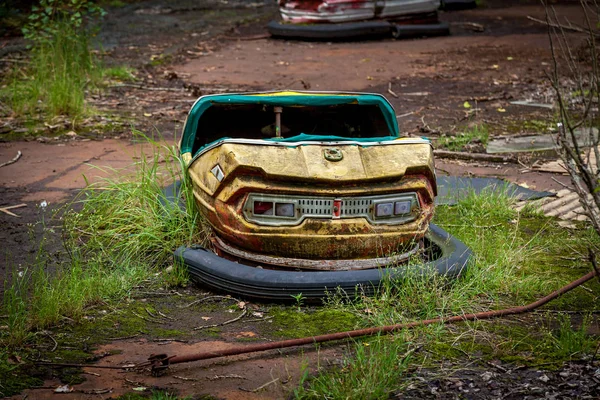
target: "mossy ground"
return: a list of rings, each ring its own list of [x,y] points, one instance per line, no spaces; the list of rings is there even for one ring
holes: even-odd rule
[[[462,240],[473,249],[475,256],[467,274],[456,281],[408,279],[396,282],[388,282],[377,296],[348,302],[329,301],[320,307],[297,305],[245,304],[261,316],[258,321],[246,323],[244,319],[228,325],[194,331],[195,326],[223,322],[236,316],[241,311],[237,299],[223,297],[192,303],[211,295],[191,285],[169,291],[160,277],[145,281],[123,298],[89,304],[77,321],[63,320],[43,333],[34,334],[17,352],[25,361],[44,359],[53,362],[87,363],[93,360],[93,351],[100,344],[132,337],[147,339],[171,339],[196,341],[217,339],[235,341],[296,338],[435,317],[527,304],[589,271],[588,249],[600,249],[600,240],[590,228],[566,230],[555,221],[528,210],[518,213],[511,209],[511,201],[501,196],[471,197],[457,207],[438,207],[435,222]],[[410,365],[403,365],[401,370],[419,365],[433,367],[444,360],[479,359],[483,362],[496,360],[513,365],[554,365],[586,355],[597,346],[598,337],[581,331],[582,324],[567,322],[557,311],[581,312],[588,325],[598,323],[586,315],[595,308],[600,296],[600,283],[591,280],[582,288],[576,289],[546,307],[550,311],[492,321],[478,321],[446,326],[439,324],[398,333],[389,339],[399,343],[402,353],[418,347],[424,349],[411,356]],[[30,380],[21,379],[24,367],[9,365],[7,355],[0,364],[3,392],[16,393],[24,388],[39,385],[42,378],[57,377],[64,383],[75,384],[84,379],[78,369],[41,369],[33,374],[28,370]],[[378,337],[357,341],[360,346],[379,346]],[[257,335],[250,338],[236,336],[237,332],[250,330]],[[374,360],[375,364],[386,365],[385,360]],[[334,369],[337,379],[345,373]],[[368,357],[378,357],[377,353],[367,352]]]
[[[274,336],[289,338],[297,338],[324,334],[355,329],[360,319],[355,315],[347,311],[332,309],[313,309],[299,310],[293,307],[282,307],[269,311],[273,318],[273,328],[272,332]]]

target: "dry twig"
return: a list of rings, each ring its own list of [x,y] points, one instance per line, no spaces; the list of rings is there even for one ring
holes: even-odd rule
[[[391,94],[393,97],[398,98],[399,96],[393,91],[392,90],[392,82],[389,82],[388,86],[388,90],[387,90],[389,94]]]
[[[22,203],[17,205],[4,207],[0,207],[0,212],[3,212],[14,217],[20,218],[20,216],[9,211],[8,210],[17,208],[26,207],[27,205],[26,203]]]
[[[267,387],[272,384],[277,383],[275,382],[279,381],[279,378],[276,378],[252,390],[239,387],[240,390],[247,392],[255,393]]]
[[[207,300],[214,299],[218,299],[233,300],[239,302],[239,300],[235,299],[230,296],[221,296],[216,295],[212,296],[207,296],[203,298],[197,300],[184,306],[179,307],[182,308],[188,308],[194,305]]]
[[[18,150],[16,156],[12,159],[8,161],[1,164],[0,163],[0,168],[14,163],[18,161],[22,155],[22,152]]]
[[[224,322],[216,324],[201,326],[199,326],[195,328],[192,329],[194,330],[198,330],[216,327],[227,325],[235,322],[239,320],[244,317],[247,313],[247,309],[248,308],[244,307],[242,313],[238,316],[237,317],[230,320],[228,320]]]
[[[569,23],[569,25],[565,25],[554,22],[548,21],[550,20],[545,21],[535,18],[531,16],[527,16],[527,19],[536,22],[547,25],[548,27],[553,28],[564,30],[569,30],[581,33],[586,33],[591,34],[598,37],[598,33],[592,31]]]

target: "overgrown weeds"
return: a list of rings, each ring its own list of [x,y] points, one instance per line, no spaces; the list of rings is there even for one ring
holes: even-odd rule
[[[104,15],[104,11],[90,0],[41,0],[40,6],[33,6],[28,24],[22,29],[25,36],[31,43],[30,61],[22,68],[14,68],[5,80],[6,88],[0,93],[0,97],[6,102],[17,116],[32,118],[39,116],[51,117],[61,115],[70,116],[73,120],[91,112],[85,101],[86,93],[97,89],[101,86],[104,79],[127,81],[136,79],[132,69],[122,66],[104,68],[91,49],[90,39],[94,28],[89,24],[92,19]]]
[[[54,325],[63,319],[80,320],[89,306],[127,296],[135,285],[156,275],[161,276],[161,285],[186,283],[187,275],[179,267],[166,268],[172,265],[172,251],[180,245],[203,244],[207,239],[207,233],[196,210],[189,182],[181,176],[182,165],[175,148],[148,140],[150,156],[142,155],[133,173],[125,174],[121,171],[111,171],[113,176],[89,185],[77,197],[64,213],[64,246],[68,253],[68,259],[56,266],[56,271],[50,274],[45,267],[50,258],[44,253],[43,241],[37,260],[30,269],[14,276],[4,295],[4,306],[9,313],[9,332],[0,337],[7,345],[18,346],[28,339],[28,332]],[[180,192],[175,194],[174,201],[167,200],[162,187],[179,178],[182,182]],[[188,207],[181,207],[180,202],[186,202]]]
[[[15,113],[23,115],[34,115],[39,112],[50,115],[66,115],[77,117],[85,112],[84,91],[94,88],[100,80],[102,75],[97,62],[90,48],[90,31],[89,20],[103,15],[104,11],[89,0],[73,0],[69,1],[51,0],[41,0],[39,5],[33,6],[26,25],[23,29],[24,36],[30,41],[31,47],[30,63],[25,69],[14,69],[4,96]]]
[[[379,326],[503,308],[528,303],[560,287],[589,271],[586,260],[588,247],[600,253],[600,240],[590,227],[575,232],[563,229],[554,221],[528,208],[518,213],[513,207],[515,200],[492,192],[479,195],[471,194],[454,207],[442,206],[437,208],[435,222],[466,243],[473,250],[473,258],[465,274],[460,279],[450,280],[441,277],[407,273],[402,279],[386,279],[375,296],[363,296],[348,302],[340,295],[329,298],[329,306],[351,312],[359,318],[362,326]],[[586,334],[586,321],[581,327],[571,326],[569,318],[561,318],[558,329],[532,320],[528,327],[506,321],[477,321],[449,326],[438,324],[394,334],[404,342],[423,345],[429,355],[427,361],[422,357],[415,357],[413,363],[435,365],[436,359],[449,357],[458,358],[475,354],[480,358],[525,362],[566,361],[593,351],[598,339]],[[340,387],[350,386],[340,398],[347,398],[351,390],[360,390],[362,384],[353,378],[351,369],[343,368],[323,371],[297,391],[298,398],[329,396],[334,382]],[[586,290],[578,289],[551,304],[554,310],[587,310],[599,301],[600,285],[594,280]],[[365,354],[359,342],[353,364],[382,365],[390,355],[380,352],[369,353],[367,362],[361,361]],[[401,370],[396,378],[395,389],[401,389]],[[385,394],[378,396],[367,396],[355,398],[387,398]],[[390,385],[382,384],[379,389],[387,388],[390,393]],[[381,345],[380,338],[370,345]]]

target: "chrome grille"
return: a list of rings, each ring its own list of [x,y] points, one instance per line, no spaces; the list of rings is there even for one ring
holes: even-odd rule
[[[346,198],[342,198],[341,216],[342,218],[347,217],[347,218],[363,216],[371,215],[372,211],[373,198],[353,197],[348,197]]]
[[[243,211],[245,218],[249,221],[260,225],[277,226],[292,226],[300,224],[306,218],[320,219],[353,218],[365,218],[374,224],[397,224],[413,221],[416,217],[420,206],[416,193],[405,193],[369,196],[335,197],[302,196],[284,195],[269,195],[254,193],[248,195]],[[375,218],[374,208],[380,202],[411,201],[411,214],[397,215],[387,219]],[[254,214],[252,205],[256,202],[293,203],[296,214],[292,217],[282,217],[272,214]],[[336,204],[340,205],[339,217],[335,217],[334,208]]]
[[[325,198],[299,198],[297,202],[301,215],[309,216],[314,217],[331,217],[333,212],[333,199]],[[283,199],[287,201],[287,196]]]

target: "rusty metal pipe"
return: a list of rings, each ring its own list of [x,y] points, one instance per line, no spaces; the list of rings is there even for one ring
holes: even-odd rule
[[[527,305],[492,311],[438,318],[380,327],[341,332],[323,335],[245,346],[236,347],[224,350],[177,356],[155,355],[148,359],[154,370],[164,369],[171,364],[175,364],[209,359],[283,348],[294,347],[304,345],[372,335],[391,333],[400,330],[440,323],[448,324],[462,321],[483,320],[529,312],[544,305],[571,290],[594,278],[598,274],[595,270],[538,300]]]

